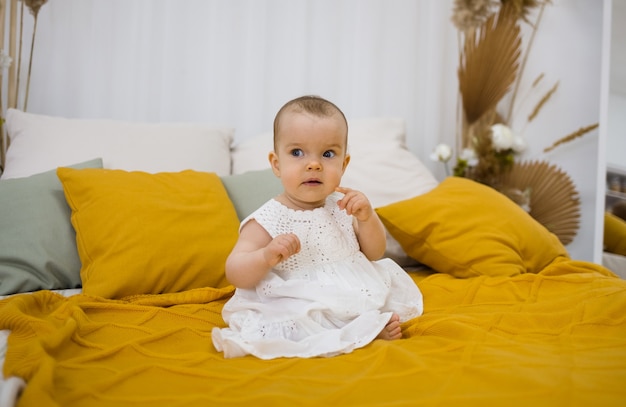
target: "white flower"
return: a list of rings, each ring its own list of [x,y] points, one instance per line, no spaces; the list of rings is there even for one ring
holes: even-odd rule
[[[452,149],[446,144],[438,144],[432,154],[430,156],[431,160],[436,161],[440,161],[445,163],[450,160],[450,159],[452,155]]]
[[[0,50],[0,76],[1,74],[1,70],[7,69],[11,64],[12,62],[12,58],[2,50]]]
[[[502,124],[496,124],[491,127],[492,133],[492,142],[495,149],[497,151],[507,150],[512,148],[514,143],[514,136],[510,128]]]
[[[477,165],[478,163],[478,158],[475,151],[471,148],[464,148],[459,156],[459,159],[465,161],[469,167],[473,167]]]
[[[527,145],[525,140],[520,136],[515,135],[513,141],[512,149],[517,153],[521,153],[522,152],[526,149]]]

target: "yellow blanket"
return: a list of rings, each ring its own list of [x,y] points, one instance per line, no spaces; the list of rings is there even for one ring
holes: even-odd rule
[[[211,327],[224,325],[219,312],[233,289],[199,289],[176,294],[137,297],[116,301],[80,295],[65,298],[46,291],[14,297],[0,302],[0,329],[11,329],[4,374],[22,376],[28,383],[18,405],[23,406],[269,406],[474,406],[496,405],[517,406],[626,406],[626,283],[596,265],[566,260],[552,265],[540,273],[509,277],[479,277],[459,280],[445,274],[413,275],[425,296],[425,315],[403,324],[405,339],[390,342],[379,340],[350,354],[329,358],[261,360],[251,357],[225,360],[211,345]]]

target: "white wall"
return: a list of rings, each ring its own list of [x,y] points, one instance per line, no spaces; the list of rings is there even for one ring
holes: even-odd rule
[[[447,24],[452,1],[376,0],[134,0],[54,0],[41,8],[36,59],[32,82],[29,111],[76,117],[106,117],[132,120],[217,122],[235,126],[237,140],[243,140],[270,129],[274,114],[285,101],[305,93],[319,94],[333,100],[352,118],[379,115],[400,116],[406,119],[411,147],[425,157],[436,143],[434,135],[454,130],[454,121],[444,115],[446,105],[454,102],[456,85],[447,80],[454,77],[454,65],[446,57],[455,47],[456,35],[451,24]]]
[[[526,90],[539,74],[545,73],[543,89],[547,90],[557,80],[560,84],[558,90],[543,108],[539,116],[523,130],[530,147],[527,158],[545,159],[557,165],[570,175],[580,194],[581,204],[581,228],[576,238],[567,248],[574,258],[599,261],[599,254],[593,242],[602,237],[595,228],[597,206],[597,181],[599,132],[595,130],[546,154],[541,151],[556,140],[571,133],[584,126],[599,122],[600,112],[600,94],[602,66],[602,33],[603,9],[601,3],[581,0],[553,1],[553,5],[547,8],[537,36],[526,77]],[[516,117],[523,121],[535,104],[530,102]]]
[[[439,141],[454,144],[457,104],[457,36],[450,20],[453,0],[184,0],[56,0],[45,3],[40,12],[28,110],[35,113],[74,117],[100,117],[141,121],[202,121],[235,126],[239,141],[270,129],[275,111],[288,99],[304,93],[322,94],[339,104],[349,117],[398,116],[407,119],[408,145],[440,179],[444,177],[443,168],[427,159],[430,152]],[[529,60],[522,88],[528,89],[532,80],[543,71],[546,85],[558,79],[561,87],[531,126],[518,125],[531,144],[525,158],[550,160],[570,174],[580,192],[582,216],[580,233],[567,248],[575,259],[594,260],[596,195],[598,132],[593,132],[546,155],[541,151],[554,141],[599,119],[602,28],[602,4],[584,0],[555,0],[547,8]],[[517,117],[532,108],[531,97]]]
[[[608,124],[607,153],[607,164],[613,164],[626,169],[626,95],[611,93],[609,96],[609,104],[608,108],[609,114]]]

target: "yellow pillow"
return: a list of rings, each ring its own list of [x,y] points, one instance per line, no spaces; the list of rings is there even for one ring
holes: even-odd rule
[[[605,251],[626,256],[626,221],[611,213],[605,213],[604,222],[604,243]]]
[[[189,171],[155,174],[117,170],[79,170],[59,167],[57,174],[63,186],[67,201],[72,211],[71,220],[76,232],[77,246],[82,265],[80,272],[84,293],[109,298],[120,298],[132,295],[177,292],[200,287],[222,287],[227,285],[224,270],[225,261],[237,238],[239,221],[235,210],[218,176],[212,173]]]
[[[465,178],[449,177],[428,193],[376,209],[378,214],[390,233],[401,245],[408,255],[440,272],[463,278],[480,275],[501,276],[510,276],[528,272],[538,272],[559,256],[568,257],[567,251],[555,235],[550,232],[510,199],[491,188]]]

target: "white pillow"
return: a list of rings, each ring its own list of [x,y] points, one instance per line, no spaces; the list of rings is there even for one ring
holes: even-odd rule
[[[351,156],[351,160],[342,179],[342,186],[358,190],[365,193],[374,207],[380,207],[426,193],[439,183],[428,169],[406,146],[405,120],[397,118],[370,118],[363,119],[349,120],[348,150]],[[235,145],[232,150],[233,174],[239,174],[249,171],[270,168],[268,154],[273,148],[272,132],[268,132]],[[386,255],[404,266],[413,264],[397,242],[388,233]]]
[[[256,171],[271,168],[269,161],[269,154],[273,149],[273,136],[272,132],[266,132],[249,139],[245,140],[234,145],[231,150],[232,168],[232,174],[235,175],[243,174],[252,171]]]
[[[6,157],[5,169],[1,179],[24,177],[98,157],[102,158],[104,168],[145,171],[150,173],[182,171],[188,169],[215,172],[219,175],[229,175],[231,166],[230,147],[235,129],[202,124],[180,123],[139,123],[109,120],[71,119],[26,113],[15,109],[9,109],[6,118],[6,127],[10,142]]]
[[[348,150],[351,156],[350,162],[342,179],[342,185],[351,188],[359,190],[365,193],[374,207],[380,207],[425,193],[437,186],[438,182],[434,176],[422,162],[406,147],[406,139],[405,122],[401,119],[363,119],[349,123]]]

